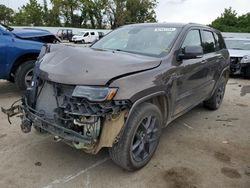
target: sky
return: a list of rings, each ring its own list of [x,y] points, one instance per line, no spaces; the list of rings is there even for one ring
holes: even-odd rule
[[[250,11],[250,0],[158,0],[159,3],[157,9],[156,8],[157,20],[160,22],[178,22],[187,23],[192,22],[204,24],[209,24],[221,14],[224,10],[224,8],[228,8],[231,6],[239,15],[244,14]],[[17,10],[21,6],[28,2],[30,0],[0,0],[0,4],[4,4],[12,9]],[[43,2],[43,0],[38,0],[39,4]]]

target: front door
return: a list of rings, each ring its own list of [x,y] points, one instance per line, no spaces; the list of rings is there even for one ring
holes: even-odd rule
[[[91,36],[89,32],[86,32],[84,35],[84,40],[86,43],[90,43],[91,41]]]
[[[201,56],[202,57],[185,60],[182,60],[176,70],[176,74],[178,75],[176,82],[176,97],[174,105],[174,116],[178,116],[178,114],[198,104],[206,95],[204,90],[206,87],[206,83],[208,80],[209,67],[207,67],[207,61],[205,57]],[[187,33],[181,45],[181,49],[179,50],[183,50],[187,46],[202,46],[201,37],[201,33],[200,29],[190,29]]]
[[[11,41],[12,39],[11,35],[5,32],[0,30],[0,79],[3,78],[5,78],[7,75],[7,71],[6,73],[8,66],[9,62],[7,62],[8,58],[8,49],[10,46]]]

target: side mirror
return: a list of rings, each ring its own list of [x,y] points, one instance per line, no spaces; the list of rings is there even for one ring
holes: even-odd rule
[[[203,50],[202,46],[186,46],[183,50],[181,49],[178,54],[177,57],[178,60],[191,59],[193,59],[201,57],[203,54]]]

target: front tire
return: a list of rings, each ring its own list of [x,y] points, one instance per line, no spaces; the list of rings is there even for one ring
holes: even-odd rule
[[[160,111],[157,106],[150,103],[144,103],[135,108],[135,109],[129,118],[123,133],[119,139],[118,143],[114,144],[112,148],[109,149],[109,153],[111,158],[116,164],[125,169],[130,171],[134,171],[139,169],[145,166],[149,162],[153,155],[158,145],[161,133],[162,125],[162,116]]]
[[[20,90],[26,90],[30,85],[32,80],[33,74],[33,70],[36,60],[28,60],[20,65],[17,70],[15,76],[15,82],[17,86]]]
[[[225,92],[226,84],[227,82],[225,77],[223,76],[219,82],[219,83],[214,93],[211,98],[203,102],[204,106],[205,107],[211,110],[217,110],[220,106],[223,100]]]

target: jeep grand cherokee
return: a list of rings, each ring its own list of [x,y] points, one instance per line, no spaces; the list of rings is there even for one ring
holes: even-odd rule
[[[22,99],[22,104],[3,111],[10,116],[22,112],[22,117],[21,129],[25,132],[30,132],[32,126],[37,130],[48,132],[56,137],[55,139],[64,141],[77,149],[81,149],[89,153],[96,154],[102,147],[108,147],[111,159],[126,170],[138,170],[147,164],[153,155],[159,142],[162,128],[203,101],[205,107],[214,110],[218,109],[222,102],[229,73],[229,55],[220,32],[209,27],[196,24],[135,24],[121,27],[106,36],[89,48],[85,48],[60,45],[52,45],[44,47],[36,64],[32,85]]]

